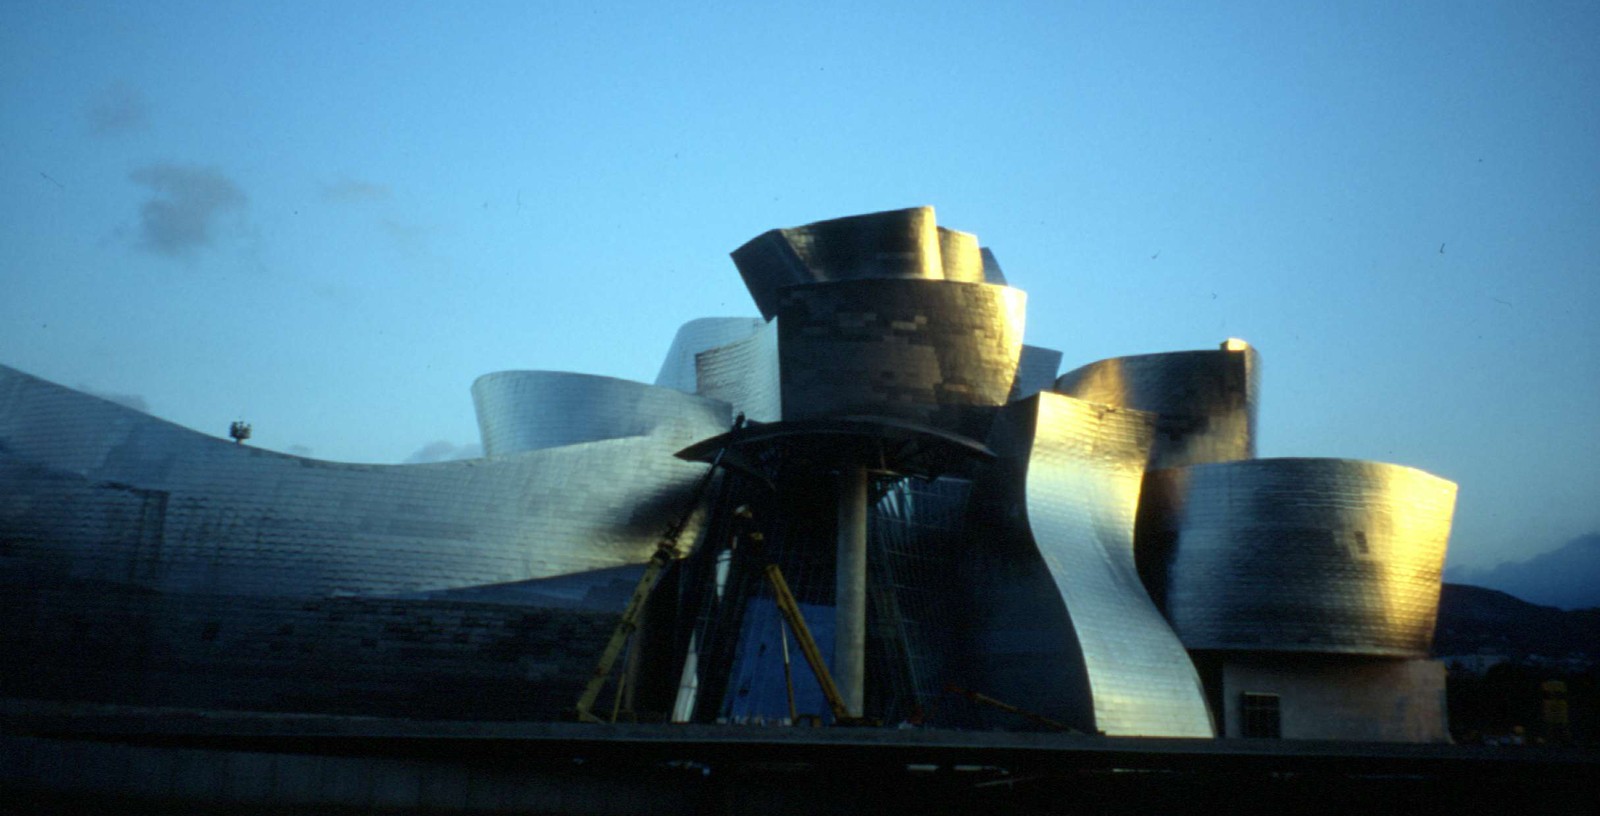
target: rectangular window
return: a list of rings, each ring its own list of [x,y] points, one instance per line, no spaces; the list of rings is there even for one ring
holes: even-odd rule
[[[1275,694],[1243,692],[1241,706],[1242,736],[1248,738],[1281,738],[1280,696]]]

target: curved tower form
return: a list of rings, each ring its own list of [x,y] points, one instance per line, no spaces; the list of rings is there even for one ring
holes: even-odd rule
[[[958,282],[983,283],[992,281],[986,280],[984,261],[977,237],[970,233],[938,227],[941,266],[944,280]]]
[[[1064,608],[1072,638],[1044,648],[1078,651],[1064,665],[1081,662],[1095,728],[1109,735],[1208,737],[1214,735],[1200,680],[1184,649],[1140,584],[1134,561],[1134,526],[1145,465],[1157,419],[1144,412],[1099,405],[1052,393],[1043,393],[1004,409],[990,443],[1007,462],[1000,482],[983,486],[1010,548],[1034,549],[1053,582],[1058,601],[1037,606],[1036,616],[1052,607]],[[1059,700],[1070,699],[1075,676],[1030,679],[1031,668],[993,677],[997,696],[1016,695],[1019,705],[1081,722],[1083,715],[1059,709]],[[987,648],[992,657],[1008,647],[997,645]],[[1024,640],[997,632],[1000,642]],[[1006,560],[1028,560],[1024,552],[1011,554]]]
[[[1254,458],[1260,369],[1259,355],[1247,342],[1229,339],[1216,350],[1186,351],[1105,359],[1070,371],[1056,380],[1055,391],[1089,401],[1152,412],[1159,416],[1157,433],[1150,460],[1151,469]]]
[[[1146,478],[1137,534],[1141,567],[1179,637],[1191,651],[1210,691],[1220,730],[1224,736],[1423,742],[1447,741],[1444,664],[1427,658],[1433,633],[1456,485],[1418,470],[1394,465],[1337,459],[1272,459],[1199,465],[1153,472]]]
[[[781,289],[791,285],[872,278],[904,278],[941,280],[945,278],[940,236],[932,207],[919,207],[821,221],[798,227],[768,230],[732,252],[732,257],[762,315],[769,319],[777,315]]]
[[[1425,657],[1431,644],[1456,491],[1453,483],[1416,469],[1396,465],[1340,459],[1269,459],[1193,466],[1150,473],[1141,509],[1140,540],[1168,617],[1184,644],[1192,649],[1236,649]]]
[[[728,404],[667,388],[597,375],[544,371],[506,371],[483,375],[473,383],[472,393],[485,454],[490,457],[632,436],[661,435],[677,446],[725,430],[731,420]]]
[[[870,279],[787,287],[778,309],[780,368],[785,419],[859,415],[892,417],[929,424],[978,438],[983,435],[982,421],[964,408],[1005,405],[1015,380],[1022,351],[1025,293],[1008,287],[937,280]]]

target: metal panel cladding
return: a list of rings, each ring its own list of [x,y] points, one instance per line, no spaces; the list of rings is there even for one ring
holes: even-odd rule
[[[793,284],[875,278],[945,279],[941,247],[947,240],[953,248],[964,251],[968,243],[956,232],[942,239],[931,206],[845,217],[763,233],[734,251],[731,255],[760,311],[767,319],[776,316],[782,288]],[[969,259],[963,254],[952,260],[957,269],[968,274],[975,259],[981,275],[981,258]]]
[[[1062,351],[1023,344],[1017,375],[1009,398],[1013,401],[1024,399],[1040,392],[1052,389],[1063,357]]]
[[[987,247],[980,247],[980,252],[984,282],[999,285],[1008,285],[1008,282],[992,250]]]
[[[744,413],[749,420],[761,422],[773,422],[782,420],[777,325],[774,321],[766,323],[752,335],[743,339],[703,351],[696,355],[694,363],[700,395],[729,403],[735,413]]]
[[[795,286],[784,289],[778,322],[782,403],[785,420],[844,415],[871,415],[904,418],[976,436],[964,406],[1002,406],[1010,394],[1021,356],[1026,297],[1020,290],[992,285],[935,280],[871,279]]]
[[[1021,525],[1009,533],[1030,537],[1045,563],[1065,605],[1081,649],[1093,701],[1095,727],[1110,735],[1209,737],[1214,735],[1200,680],[1181,643],[1144,590],[1134,563],[1134,526],[1145,462],[1155,429],[1155,417],[1147,413],[1101,405],[1046,392],[1006,408],[993,441],[1004,457],[1025,457],[1023,481],[1012,490],[1022,501]]]
[[[732,420],[727,403],[648,384],[595,375],[545,371],[504,371],[481,376],[473,383],[472,393],[485,454],[490,457],[595,441],[656,434],[684,444],[725,431]]]
[[[174,592],[251,595],[368,595],[430,591],[543,578],[644,563],[662,529],[678,515],[705,467],[674,458],[679,443],[660,435],[613,439],[485,459],[410,465],[347,464],[284,455],[212,437],[0,366],[0,536],[10,556],[6,566]],[[685,539],[698,535],[699,521]]]
[[[977,236],[970,233],[939,227],[937,229],[940,248],[940,256],[943,278],[951,281],[981,283],[986,282],[984,270],[984,260]]]
[[[688,393],[700,393],[696,373],[696,357],[699,353],[747,338],[762,329],[766,322],[762,319],[749,317],[729,318],[710,317],[694,319],[683,324],[676,333],[653,384]]]
[[[1186,646],[1192,649],[1266,650],[1421,657],[1428,653],[1434,630],[1444,561],[1456,495],[1456,484],[1412,468],[1372,462],[1332,459],[1272,459],[1203,465],[1155,472],[1147,477],[1140,518],[1138,546],[1147,577],[1164,597],[1165,612]]]
[[[1260,371],[1259,354],[1244,341],[1228,340],[1217,350],[1188,351],[1114,358],[1095,362],[1062,375],[1056,382],[1055,391],[1082,399],[1159,414],[1157,438],[1151,452],[1151,469],[1254,458]]]

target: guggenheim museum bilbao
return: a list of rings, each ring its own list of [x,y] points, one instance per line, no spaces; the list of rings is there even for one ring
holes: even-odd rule
[[[474,460],[387,466],[337,463],[275,453],[199,433],[3,366],[0,370],[0,697],[182,708],[493,720],[568,719],[666,530],[681,528],[675,555],[650,593],[598,707],[634,719],[769,727],[798,720],[965,729],[1065,729],[1109,735],[1447,741],[1443,666],[1429,659],[1456,485],[1408,466],[1339,459],[1256,459],[1259,354],[1239,339],[1206,349],[1105,359],[1060,374],[1063,352],[1024,344],[1025,299],[973,235],[937,226],[932,208],[914,208],[767,231],[731,254],[761,317],[696,319],[681,327],[653,384],[548,370],[491,372],[471,385],[485,455]],[[771,565],[789,586],[808,631],[787,622]],[[802,663],[798,635],[812,637],[828,671]],[[830,708],[820,676],[829,675],[849,716]]]

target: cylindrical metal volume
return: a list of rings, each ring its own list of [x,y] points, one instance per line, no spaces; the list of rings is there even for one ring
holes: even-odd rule
[[[1437,612],[1442,570],[1456,494],[1455,484],[1413,468],[1373,462],[1332,459],[1268,459],[1191,466],[1147,474],[1136,539],[1143,571],[1185,646],[1191,649],[1289,651],[1422,657],[1429,653]]]
[[[1010,395],[1021,355],[1026,295],[1019,290],[986,284],[913,279],[869,279],[785,287],[778,321],[782,411],[786,420],[834,416],[881,416],[907,419],[978,438],[986,432],[981,424],[974,428],[973,415],[988,416],[970,407],[1004,405]]]
[[[1155,469],[1254,458],[1260,371],[1259,354],[1243,340],[1227,340],[1219,349],[1151,354],[1101,360],[1066,373],[1057,379],[1054,390],[1083,400],[1155,413],[1158,425],[1148,467]]]

